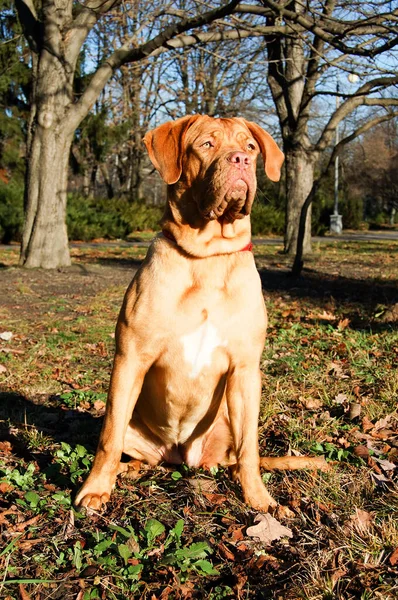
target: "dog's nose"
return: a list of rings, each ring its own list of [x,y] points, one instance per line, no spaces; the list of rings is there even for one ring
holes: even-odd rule
[[[235,165],[240,168],[247,168],[250,164],[250,159],[249,155],[244,152],[240,151],[235,151],[230,154],[227,158],[228,162],[229,162]]]

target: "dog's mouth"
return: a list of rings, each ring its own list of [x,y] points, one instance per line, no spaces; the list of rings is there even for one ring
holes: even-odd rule
[[[248,207],[249,185],[242,179],[236,179],[227,190],[225,194],[218,203],[207,209],[203,214],[207,220],[212,220],[221,219],[231,222],[236,219],[240,219],[247,215],[250,211]]]

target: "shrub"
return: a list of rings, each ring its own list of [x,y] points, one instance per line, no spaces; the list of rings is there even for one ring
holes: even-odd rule
[[[67,219],[68,235],[71,240],[89,241],[96,238],[103,238],[124,239],[132,232],[146,230],[155,231],[159,230],[159,222],[163,213],[163,207],[148,206],[142,201],[129,202],[125,199],[102,199],[86,198],[78,194],[68,194]],[[23,185],[12,182],[8,184],[0,181],[0,242],[5,243],[20,240],[23,221]],[[284,228],[284,213],[273,205],[265,204],[258,200],[253,205],[251,218],[253,235],[283,234]]]
[[[126,199],[102,199],[86,198],[76,194],[68,195],[67,216],[68,235],[71,240],[88,241],[98,237],[113,238],[124,238],[133,231],[154,230],[159,230],[159,222],[164,209],[157,207],[147,206],[142,202],[129,203]]]
[[[317,192],[312,208],[312,235],[323,235],[329,231],[330,223],[330,217],[334,209],[334,195],[333,190],[327,188],[325,183]],[[340,195],[339,202],[339,212],[342,216],[343,226],[344,229],[352,229],[356,230],[361,229],[363,221],[363,216],[364,204],[362,198],[348,195],[348,190],[343,190]]]
[[[19,241],[21,237],[22,226],[23,222],[23,184],[14,182],[6,183],[0,180],[0,242],[4,244],[8,244],[12,241]]]
[[[266,235],[271,233],[283,236],[285,219],[284,213],[273,206],[269,205],[265,205],[258,201],[253,204],[251,215],[252,231],[252,235]]]
[[[343,221],[343,225],[345,229],[352,229],[356,230],[360,229],[363,221],[364,207],[363,199],[359,197],[351,196],[346,196],[341,202],[341,208],[340,212],[342,213]]]

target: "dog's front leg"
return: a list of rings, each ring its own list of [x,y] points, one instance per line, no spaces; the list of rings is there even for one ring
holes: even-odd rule
[[[263,484],[260,473],[260,464],[258,442],[258,421],[261,390],[261,376],[258,368],[234,367],[228,378],[227,385],[227,403],[236,455],[237,463],[234,467],[234,475],[240,481],[245,501],[254,508],[266,512],[277,504]]]
[[[75,501],[75,505],[98,509],[109,500],[111,491],[115,483],[123,447],[127,427],[143,384],[144,377],[149,367],[137,360],[135,344],[131,343],[123,344],[123,348],[116,351],[109,391],[105,417],[94,462],[90,474],[77,495]]]

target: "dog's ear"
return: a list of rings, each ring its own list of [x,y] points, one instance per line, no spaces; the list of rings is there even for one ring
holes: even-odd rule
[[[264,166],[266,174],[270,180],[275,181],[275,182],[280,180],[281,173],[281,169],[284,159],[284,155],[270,134],[269,134],[254,122],[244,120],[246,125],[249,129],[260,147],[264,162]]]
[[[201,115],[185,116],[172,122],[167,122],[152,130],[147,133],[143,140],[148,152],[151,162],[158,171],[165,182],[169,185],[176,183],[181,177],[185,135],[188,129]]]

